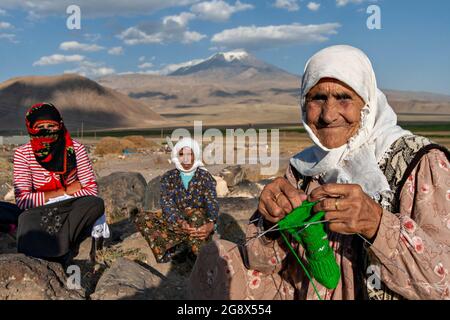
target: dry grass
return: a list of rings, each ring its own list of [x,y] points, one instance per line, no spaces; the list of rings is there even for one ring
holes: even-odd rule
[[[12,185],[12,184],[13,176],[12,178],[13,170],[13,166],[8,159],[4,158],[0,158],[0,183],[8,183]]]
[[[144,137],[144,136],[137,135],[134,135],[130,136],[125,136],[123,139],[127,140],[131,142],[138,148],[147,148],[152,147],[156,145],[153,141],[146,140]]]
[[[111,137],[105,137],[100,140],[96,146],[95,150],[95,154],[101,156],[109,154],[122,154],[125,149],[135,149],[138,147],[130,140],[126,139],[122,139]]]
[[[140,249],[129,249],[125,250],[118,247],[109,247],[101,250],[97,253],[96,258],[97,262],[107,266],[111,266],[117,258],[123,257],[135,261],[140,261],[145,262],[147,258],[146,254],[142,253]]]

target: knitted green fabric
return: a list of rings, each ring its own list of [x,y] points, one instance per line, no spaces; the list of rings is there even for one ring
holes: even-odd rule
[[[304,201],[301,206],[295,209],[288,215],[278,223],[280,230],[286,230],[305,248],[306,254],[306,258],[308,262],[308,268],[315,279],[324,286],[329,289],[335,289],[339,282],[341,276],[339,267],[336,263],[333,250],[330,248],[324,226],[322,223],[307,225],[310,223],[320,221],[326,214],[322,211],[315,215],[311,215],[311,210],[315,203]]]

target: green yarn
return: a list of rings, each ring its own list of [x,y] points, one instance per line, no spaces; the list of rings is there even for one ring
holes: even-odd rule
[[[329,244],[323,223],[310,224],[320,221],[324,218],[325,212],[322,211],[314,215],[311,215],[311,209],[318,202],[312,203],[313,202],[304,201],[301,206],[295,209],[281,221],[278,224],[280,230],[289,232],[297,242],[299,242],[305,248],[307,263],[307,268],[316,280],[325,287],[329,289],[335,289],[339,282],[341,276],[339,267],[335,260],[334,253]],[[283,234],[284,241],[290,246]]]

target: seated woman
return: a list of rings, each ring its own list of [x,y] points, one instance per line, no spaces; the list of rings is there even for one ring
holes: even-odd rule
[[[190,296],[195,299],[310,299],[450,299],[450,199],[449,186],[450,178],[449,151],[444,147],[435,144],[426,138],[414,135],[398,126],[396,116],[383,93],[378,89],[375,75],[369,58],[358,49],[347,46],[333,46],[318,52],[307,62],[301,86],[301,105],[304,127],[315,145],[304,150],[291,159],[285,178],[278,178],[264,189],[261,195],[258,210],[252,218],[258,221],[249,225],[247,232],[248,242],[241,254],[236,245],[225,241],[218,241],[205,247],[200,253],[190,279]],[[314,212],[325,211],[325,225],[329,242],[339,268],[341,276],[335,289],[328,289],[314,280],[310,281],[278,231],[255,238],[307,200],[318,203],[312,208]],[[293,241],[294,250],[305,265],[309,257],[301,245]],[[314,282],[319,293],[314,292]]]
[[[137,216],[137,226],[149,243],[158,262],[162,263],[169,262],[172,258],[182,260],[187,256],[195,260],[197,254],[200,248],[210,240],[214,231],[219,209],[216,193],[216,181],[205,168],[200,159],[200,147],[195,140],[188,138],[183,138],[175,146],[172,151],[172,161],[177,169],[170,170],[161,177],[161,195],[160,202],[163,213],[155,216],[143,213]]]
[[[26,210],[19,217],[17,234],[18,242],[18,252],[28,255],[67,264],[77,253],[81,242],[91,235],[95,223],[104,213],[104,205],[103,200],[97,197],[98,189],[94,172],[84,146],[72,139],[64,124],[62,117],[56,108],[48,103],[33,105],[26,115],[26,124],[30,138],[30,142],[16,149],[14,156],[14,183],[16,202],[19,208]]]

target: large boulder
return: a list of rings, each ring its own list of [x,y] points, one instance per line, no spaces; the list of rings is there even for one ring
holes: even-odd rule
[[[78,290],[70,289],[67,285],[66,276],[63,269],[60,264],[55,263],[33,258],[20,254],[4,254],[0,256],[0,300],[81,300],[85,298],[83,289]]]
[[[246,180],[243,180],[238,184],[230,188],[230,192],[228,196],[232,197],[256,198],[259,197],[263,189],[263,186],[257,183]]]
[[[229,191],[227,184],[227,183],[222,177],[218,176],[213,176],[216,182],[216,192],[218,197],[224,197],[228,195]]]
[[[219,198],[220,214],[218,220],[218,232],[221,238],[236,243],[243,243],[245,240],[245,233],[250,217],[256,212],[258,205],[258,198],[237,198]]]
[[[150,267],[146,268],[135,262],[124,258],[118,258],[109,269],[104,272],[98,283],[95,291],[90,297],[94,300],[143,300],[166,299],[175,299],[184,297],[184,290],[180,287],[175,286],[171,281]]]
[[[106,211],[109,223],[114,223],[128,218],[139,210],[143,208],[146,188],[147,185],[144,177],[140,173],[128,172],[115,172],[98,180],[100,195],[105,202]]]
[[[233,187],[243,181],[245,176],[245,172],[244,168],[239,165],[235,166],[230,166],[225,168],[221,170],[219,175],[227,182],[227,186],[229,187]]]
[[[147,185],[145,194],[144,207],[146,211],[156,211],[161,209],[160,202],[160,184],[161,176],[156,176],[158,177],[153,178]]]

